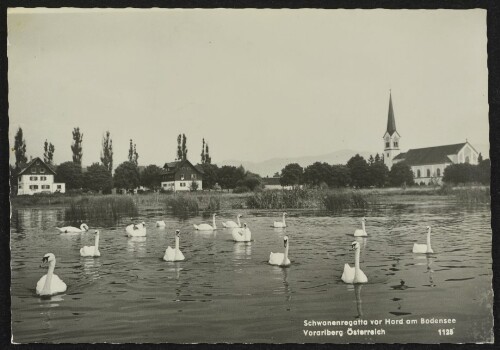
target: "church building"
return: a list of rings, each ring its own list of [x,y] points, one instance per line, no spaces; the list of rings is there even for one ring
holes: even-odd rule
[[[431,184],[429,183],[441,184],[444,170],[448,165],[462,163],[478,164],[478,153],[468,141],[462,143],[414,149],[411,149],[406,152],[400,152],[400,135],[396,129],[395,118],[392,103],[392,97],[390,94],[387,128],[383,137],[384,141],[384,163],[390,170],[392,165],[401,162],[407,163],[413,171],[415,184]]]

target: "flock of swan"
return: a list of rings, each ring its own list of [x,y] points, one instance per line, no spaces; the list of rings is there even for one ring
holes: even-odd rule
[[[41,296],[50,296],[56,294],[66,292],[67,286],[54,272],[56,261],[54,253],[46,253],[42,260],[42,264],[48,264],[48,273],[41,277],[36,286],[36,293]],[[351,248],[354,252],[355,263],[353,268],[346,262],[341,278],[344,283],[350,284],[367,283],[368,279],[364,272],[360,269],[360,256],[361,246],[357,240],[351,243]],[[223,227],[231,229],[231,234],[235,242],[251,242],[251,231],[246,223],[241,224],[240,219],[243,215],[237,214],[237,221],[227,221],[222,223]],[[268,262],[271,265],[285,267],[292,264],[288,256],[289,248],[289,238],[286,234],[283,238],[284,252],[271,253]],[[175,230],[175,244],[174,248],[168,246],[162,259],[171,262],[186,260],[180,249],[180,230]],[[94,246],[85,246],[80,249],[80,255],[83,257],[99,257],[99,230],[94,230],[95,240]],[[125,229],[128,237],[145,237],[147,233],[145,221],[140,223],[128,225]],[[412,250],[413,253],[428,254],[433,253],[431,245],[431,228],[427,225],[427,240],[425,244],[419,244],[415,243]],[[90,229],[86,224],[82,224],[79,228],[70,226],[57,228],[62,234],[76,234],[85,232]],[[212,225],[204,223],[197,225],[193,225],[195,229],[201,231],[212,231],[217,229],[215,220],[216,214],[212,214]],[[362,217],[361,222],[362,228],[355,230],[353,236],[358,237],[364,237],[368,236],[365,226],[366,219]],[[272,226],[275,228],[287,228],[285,218],[288,214],[283,212],[282,221],[275,221]],[[163,221],[156,221],[156,227],[165,227],[166,223]]]

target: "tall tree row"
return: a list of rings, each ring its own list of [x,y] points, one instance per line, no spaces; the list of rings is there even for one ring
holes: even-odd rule
[[[54,145],[53,144],[48,142],[47,139],[46,139],[44,143],[44,162],[45,162],[52,165],[53,163],[53,157],[55,149]]]
[[[208,143],[206,143],[204,138],[203,137],[202,144],[201,163],[202,164],[211,164],[211,158],[209,152],[209,148]]]
[[[134,144],[132,139],[130,139],[129,153],[128,156],[129,161],[137,166],[138,166],[138,160],[139,156],[137,152],[136,145],[137,144]]]
[[[103,136],[102,143],[102,147],[101,156],[100,158],[102,163],[106,168],[110,174],[112,173],[113,165],[113,149],[112,142],[109,131],[106,131],[105,135]]]

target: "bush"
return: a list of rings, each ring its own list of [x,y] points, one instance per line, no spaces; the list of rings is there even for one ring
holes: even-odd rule
[[[242,193],[251,192],[250,188],[249,188],[246,186],[240,186],[236,187],[233,191],[233,193]]]

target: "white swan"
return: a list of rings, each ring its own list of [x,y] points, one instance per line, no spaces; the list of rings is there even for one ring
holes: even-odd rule
[[[355,250],[355,267],[353,268],[348,265],[350,264],[345,264],[343,273],[341,277],[342,281],[349,284],[363,283],[367,283],[368,281],[367,277],[360,268],[360,245],[358,241],[352,242],[352,246],[351,250]]]
[[[364,217],[361,219],[362,229],[356,229],[354,233],[354,236],[357,237],[362,237],[367,236],[367,234],[365,228],[365,224],[366,220]]]
[[[247,242],[251,241],[251,232],[246,223],[244,223],[242,228],[233,228],[231,233],[232,233],[233,240],[239,242]]]
[[[99,230],[95,230],[95,246],[85,246],[80,249],[80,255],[83,257],[98,257],[100,256],[99,247]]]
[[[241,228],[242,226],[240,220],[240,219],[242,216],[243,215],[239,214],[237,216],[237,223],[233,221],[230,221],[222,222],[223,227],[226,228]]]
[[[49,264],[48,273],[41,277],[36,286],[36,294],[42,296],[48,296],[56,294],[65,292],[67,290],[67,286],[58,276],[54,274],[54,270],[56,262],[55,255],[51,253],[46,253],[42,260],[42,264],[47,263]]]
[[[431,227],[429,226],[427,226],[428,231],[427,234],[427,243],[425,244],[419,244],[415,243],[413,247],[413,253],[422,253],[424,254],[429,253],[433,253],[433,251],[431,245],[431,236],[430,238],[431,232]]]
[[[268,263],[272,265],[283,266],[287,266],[291,264],[291,263],[288,257],[288,252],[289,248],[288,241],[288,236],[284,236],[284,239],[283,237],[284,242],[285,252],[283,253],[276,253],[270,252],[270,257]]]
[[[196,230],[207,231],[211,230],[215,230],[217,229],[215,220],[216,214],[213,214],[213,224],[212,226],[208,224],[205,223],[197,225],[193,225]]]
[[[165,221],[163,220],[159,221],[156,221],[156,227],[164,228],[166,225]]]
[[[184,254],[180,251],[179,247],[180,231],[176,229],[175,236],[175,249],[172,249],[169,245],[167,248],[164,255],[163,260],[168,261],[181,261],[185,260]]]
[[[143,222],[139,224],[132,224],[126,227],[126,231],[128,236],[131,237],[142,237],[146,236],[146,226],[145,222]]]
[[[284,213],[283,214],[281,223],[280,221],[275,221],[273,225],[274,228],[285,228],[286,226],[285,220],[285,216],[287,216],[287,214],[286,212]]]
[[[62,233],[80,233],[89,230],[89,228],[86,224],[82,223],[80,227],[80,228],[70,226],[64,227],[58,228],[60,227],[55,227]]]

